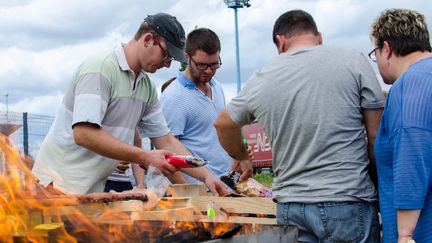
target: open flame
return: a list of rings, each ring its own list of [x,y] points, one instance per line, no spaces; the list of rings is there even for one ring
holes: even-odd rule
[[[27,241],[32,242],[46,242],[46,234],[47,230],[61,228],[62,223],[58,215],[53,215],[49,220],[43,216],[43,212],[48,210],[52,207],[56,207],[71,204],[74,200],[70,198],[55,200],[49,198],[50,193],[46,191],[37,184],[37,179],[31,172],[28,166],[29,159],[21,158],[19,151],[6,136],[0,133],[0,160],[1,164],[0,185],[0,238],[2,242],[13,242],[17,238],[23,238]],[[60,242],[77,242],[67,232],[63,231],[62,237],[58,237]],[[48,220],[49,224],[44,223]]]
[[[91,201],[83,202],[87,195],[66,195],[55,193],[39,185],[38,181],[29,168],[29,160],[21,157],[19,151],[6,136],[0,133],[0,166],[0,201],[0,242],[13,242],[17,239],[22,239],[26,242],[45,242],[49,241],[62,242],[86,242],[90,241],[109,242],[130,242],[143,241],[152,242],[162,237],[166,241],[177,241],[175,237],[188,234],[199,239],[206,235],[211,239],[233,230],[234,225],[221,222],[220,217],[213,220],[203,215],[201,211],[191,206],[186,199],[170,200],[159,200],[153,192],[145,191],[147,198],[146,202],[136,200],[109,202],[95,202]]]

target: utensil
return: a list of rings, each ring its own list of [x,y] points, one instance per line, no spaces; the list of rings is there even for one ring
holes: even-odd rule
[[[197,156],[187,155],[166,155],[165,157],[170,164],[176,167],[181,168],[191,168],[200,167],[205,165],[209,162],[208,161],[203,159],[203,158]]]

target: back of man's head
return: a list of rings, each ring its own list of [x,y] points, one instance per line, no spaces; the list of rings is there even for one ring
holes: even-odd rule
[[[424,16],[416,11],[405,9],[388,9],[381,13],[379,17],[372,23],[370,35],[376,46],[382,48],[385,40],[388,42],[396,56],[405,56],[413,52],[420,51],[431,51],[431,47],[430,43],[428,30]]]
[[[319,33],[315,22],[312,16],[308,13],[302,10],[292,10],[282,14],[276,21],[274,25],[273,32],[273,42],[278,46],[276,35],[283,35],[287,37],[287,38],[291,37],[295,35],[301,35],[309,33],[316,35]]]
[[[221,51],[221,46],[220,41],[216,33],[209,29],[205,28],[199,28],[190,32],[187,37],[186,44],[186,53],[192,56],[194,55],[197,50],[201,50],[205,52],[206,54],[211,55]]]

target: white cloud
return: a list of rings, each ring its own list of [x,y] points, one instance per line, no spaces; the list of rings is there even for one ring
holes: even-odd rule
[[[142,20],[149,14],[165,12],[175,15],[183,25],[187,34],[196,26],[212,28],[219,36],[222,44],[222,66],[218,71],[216,77],[224,85],[228,100],[236,94],[236,67],[235,56],[234,11],[226,6],[222,0],[187,0],[177,1],[171,0],[147,2],[132,0],[115,1],[111,0],[16,0],[10,1],[0,0],[0,32],[3,36],[0,40],[0,95],[9,92],[9,107],[17,111],[26,111],[53,115],[62,95],[76,68],[83,60],[94,54],[110,49],[120,42],[126,42],[132,37]],[[379,1],[369,0],[281,0],[277,1],[253,0],[250,8],[238,9],[241,75],[243,84],[254,71],[264,65],[277,55],[276,49],[272,41],[272,33],[273,23],[280,14],[291,9],[304,9],[313,15],[321,32],[324,36],[324,43],[357,50],[366,53],[372,48],[368,35],[370,24],[380,11],[390,7],[406,7],[418,10],[425,14],[430,29],[432,25],[432,5],[429,0],[383,0]],[[151,76],[158,86],[171,77],[176,76],[180,65],[174,62],[170,69],[161,70]],[[0,110],[5,108],[4,102],[0,98]]]
[[[25,50],[14,47],[3,49],[0,53],[0,80],[3,80],[0,84],[0,90],[11,93],[11,101],[27,97],[32,94],[36,96],[46,94],[51,95],[56,92],[60,92],[64,90],[72,75],[77,66],[87,57],[103,51],[109,50],[122,41],[128,40],[120,34],[113,32],[97,41],[92,41],[81,43],[74,45],[67,45],[55,48],[39,51]]]
[[[51,115],[55,114],[57,108],[61,102],[64,95],[60,93],[56,95],[40,96],[25,98],[14,104],[9,106],[9,110],[17,112],[27,112],[35,114],[47,114]]]

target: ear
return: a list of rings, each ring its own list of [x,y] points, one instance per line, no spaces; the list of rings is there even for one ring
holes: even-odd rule
[[[322,45],[323,41],[322,37],[322,33],[320,32],[319,31],[317,35],[318,41],[318,45]]]
[[[144,34],[143,38],[144,46],[147,47],[149,46],[151,42],[149,42],[153,40],[154,43],[154,38],[153,34],[149,33],[145,33],[147,34]]]
[[[286,39],[285,35],[276,35],[276,37],[278,44],[278,53],[280,54],[286,51]]]
[[[382,49],[384,57],[388,60],[389,59],[392,57],[393,53],[392,54],[392,49],[390,45],[390,44],[386,41],[383,42],[383,47]]]

